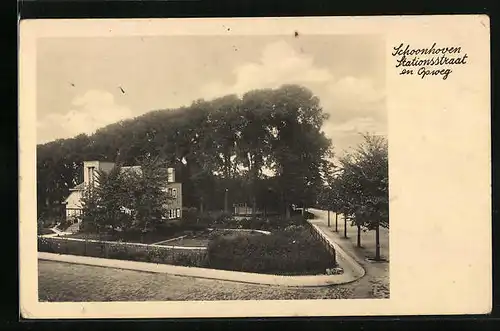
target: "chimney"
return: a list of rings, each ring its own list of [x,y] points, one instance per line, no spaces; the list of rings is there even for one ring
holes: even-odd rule
[[[167,182],[170,183],[174,183],[175,181],[175,169],[173,168],[167,168]]]

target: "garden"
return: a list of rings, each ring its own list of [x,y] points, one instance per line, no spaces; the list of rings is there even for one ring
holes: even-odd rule
[[[329,250],[313,236],[312,230],[306,220],[307,215],[296,214],[287,219],[277,216],[263,218],[259,217],[238,220],[226,213],[198,213],[186,210],[184,219],[179,222],[170,222],[157,227],[155,231],[138,233],[137,231],[103,231],[99,233],[76,233],[71,235],[55,237],[38,237],[38,251],[46,252],[166,264],[268,274],[285,275],[308,275],[325,274],[326,269],[336,267],[335,258]]]

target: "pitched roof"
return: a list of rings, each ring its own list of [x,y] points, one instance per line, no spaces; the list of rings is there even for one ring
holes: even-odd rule
[[[84,190],[84,184],[83,182],[70,189],[70,191],[77,190]]]

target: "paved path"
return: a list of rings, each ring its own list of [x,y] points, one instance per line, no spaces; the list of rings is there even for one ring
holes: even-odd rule
[[[330,211],[330,228],[327,227],[328,221],[328,212],[323,210],[315,209],[309,209],[309,212],[313,213],[317,218],[310,220],[312,223],[325,226],[328,231],[335,234],[334,239],[352,254],[362,254],[364,255],[363,259],[375,257],[375,231],[371,231],[361,232],[361,244],[363,248],[362,251],[356,247],[357,242],[357,227],[351,225],[349,221],[347,223],[347,233],[348,239],[344,239],[344,220],[343,215],[338,215],[338,232],[335,233],[335,213]],[[380,234],[381,256],[385,259],[389,260],[389,230],[381,227],[380,230]]]
[[[317,225],[347,253],[351,256],[364,268],[366,273],[364,277],[357,281],[352,283],[355,288],[355,296],[361,296],[366,295],[367,290],[372,295],[376,297],[389,297],[389,262],[368,262],[366,258],[373,258],[375,255],[375,231],[362,232],[361,238],[362,248],[356,247],[356,243],[357,227],[348,225],[347,231],[348,239],[343,238],[344,230],[344,219],[339,214],[338,221],[338,232],[335,232],[335,214],[330,212],[330,227],[328,227],[328,215],[327,211],[315,209],[308,209],[312,213],[317,217],[309,221]],[[389,261],[389,231],[386,229],[381,229],[380,233],[381,251],[381,256]]]

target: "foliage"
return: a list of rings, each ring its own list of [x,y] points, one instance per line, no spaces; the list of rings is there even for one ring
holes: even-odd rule
[[[123,171],[119,166],[115,166],[109,173],[103,172],[98,172],[95,185],[91,185],[86,188],[82,201],[83,212],[81,217],[82,221],[81,229],[85,232],[128,231],[151,231],[166,218],[166,205],[169,199],[166,191],[167,179],[166,166],[157,159],[144,158],[140,163],[140,171]]]
[[[344,214],[344,219],[350,219],[353,225],[357,225],[357,245],[361,248],[361,230],[376,230],[376,259],[380,258],[379,226],[389,228],[388,169],[388,148],[386,138],[365,134],[363,143],[355,150],[340,159],[340,171],[330,177],[327,185],[323,187],[319,202],[320,206],[333,211]]]
[[[175,250],[177,249],[158,247],[144,247],[131,244],[120,243],[113,244],[101,242],[95,242],[73,241],[56,238],[48,238],[38,237],[38,251],[53,253],[95,257],[155,263],[202,267],[205,266],[205,253],[201,251]]]
[[[388,195],[388,164],[387,143],[385,139],[377,136],[364,135],[365,141],[352,153],[345,156],[341,161],[343,171],[339,179],[341,190],[340,192],[345,212],[352,217],[354,224],[370,229],[374,229],[379,225],[389,228],[389,217],[388,210],[389,206]]]
[[[38,235],[46,235],[55,233],[50,229],[46,228],[45,228],[38,228]]]
[[[317,240],[312,237],[308,229],[300,229],[296,231],[277,232],[270,235],[238,235],[218,237],[209,243],[207,259],[210,268],[247,272],[286,275],[324,274],[325,270],[334,266],[332,257]]]
[[[82,135],[69,139],[61,139],[37,146],[37,183],[38,211],[55,213],[53,207],[58,206],[69,193],[69,189],[82,182],[82,164],[84,160],[94,159],[132,165],[142,156],[160,157],[176,169],[177,179],[183,183],[183,202],[185,206],[197,207],[201,213],[206,210],[219,210],[234,203],[246,202],[255,209],[278,211],[289,216],[291,204],[311,205],[315,202],[318,189],[327,171],[331,143],[320,130],[326,117],[316,96],[306,88],[294,85],[285,85],[280,88],[250,91],[241,97],[230,95],[210,101],[198,100],[186,107],[153,111],[137,118],[119,122],[100,129],[92,136]],[[148,211],[136,209],[139,219],[146,220],[145,213],[154,218],[153,224],[158,217],[158,210]],[[138,191],[145,191],[144,182],[136,178],[134,186]],[[265,168],[275,173],[269,176],[265,175]],[[141,200],[141,196],[135,196],[135,204]],[[131,221],[121,218],[118,223]],[[146,228],[152,225],[143,223]]]

